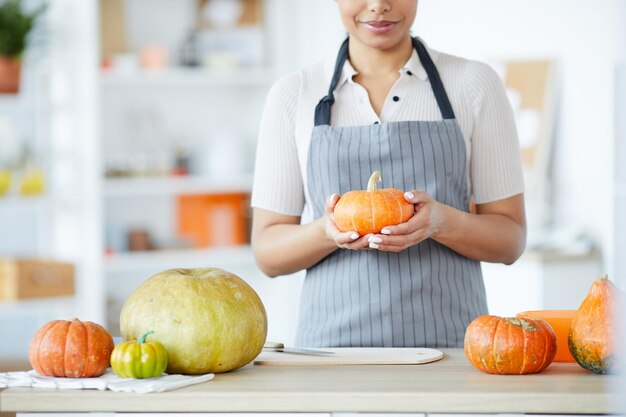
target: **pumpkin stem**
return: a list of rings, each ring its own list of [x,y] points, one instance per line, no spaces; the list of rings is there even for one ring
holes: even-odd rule
[[[521,326],[523,329],[532,331],[536,331],[537,329],[533,324],[522,318],[516,318],[510,317],[512,318],[504,318],[504,320],[511,324],[518,326]]]
[[[148,331],[141,336],[138,342],[138,344],[140,344],[144,343],[147,336],[155,332],[151,330],[149,331]]]
[[[607,274],[603,274],[599,277],[598,281],[606,281],[608,280],[608,276]]]
[[[367,192],[373,192],[377,190],[376,184],[382,181],[382,175],[380,171],[379,170],[375,170],[371,175],[368,182],[367,188]]]

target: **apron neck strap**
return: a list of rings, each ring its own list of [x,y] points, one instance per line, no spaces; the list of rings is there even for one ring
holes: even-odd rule
[[[425,47],[417,38],[412,38],[412,43],[425,70],[428,76],[429,81],[442,115],[443,119],[454,119],[455,115],[436,66],[432,60]]]
[[[334,91],[339,81],[345,63],[348,57],[349,38],[346,38],[339,50],[330,86],[329,87],[328,94],[320,100],[315,110],[315,126],[322,125],[329,125],[330,121],[331,107],[335,100],[334,95]]]
[[[444,119],[454,119],[455,115],[440,77],[435,65],[423,44],[416,38],[412,38],[412,43],[427,74],[434,94],[440,110]],[[330,125],[331,108],[335,100],[334,95],[334,91],[339,81],[345,62],[348,58],[348,54],[349,38],[347,38],[340,47],[336,61],[332,79],[329,87],[328,94],[320,100],[315,109],[315,113],[314,122],[315,126],[326,125]]]

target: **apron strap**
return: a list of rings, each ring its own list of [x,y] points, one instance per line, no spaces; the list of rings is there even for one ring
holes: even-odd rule
[[[412,38],[413,45],[417,52],[420,60],[426,72],[441,113],[444,120],[445,119],[455,119],[455,115],[436,66],[432,60],[425,47],[417,38]]]
[[[416,49],[419,58],[428,76],[434,94],[443,118],[446,119],[454,119],[455,115],[437,69],[435,65],[423,44],[416,38],[412,38],[413,47]],[[349,38],[346,38],[339,50],[330,86],[327,95],[323,97],[317,105],[315,109],[314,126],[326,125],[330,125],[331,108],[335,100],[334,95],[334,91],[339,81],[344,64],[348,57],[348,52]]]
[[[315,126],[324,125],[330,125],[331,106],[334,104],[334,91],[339,81],[345,62],[348,57],[348,50],[349,38],[347,38],[342,44],[339,50],[331,82],[328,93],[325,97],[323,97],[317,105],[315,111]]]

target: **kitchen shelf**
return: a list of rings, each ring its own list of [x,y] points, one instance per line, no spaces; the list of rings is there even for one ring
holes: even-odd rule
[[[23,211],[29,211],[37,209],[41,209],[47,207],[51,204],[51,199],[48,195],[36,196],[25,196],[9,195],[0,197],[0,210]]]
[[[12,107],[21,105],[22,101],[19,94],[0,94],[0,109],[3,108],[8,107]]]
[[[26,114],[35,110],[35,104],[32,99],[27,97],[22,94],[0,94],[0,114],[6,113],[15,117],[22,114]]]
[[[225,268],[244,265],[254,265],[254,257],[250,245],[241,245],[241,246],[194,249],[160,250],[140,252],[129,252],[109,254],[105,258],[105,270],[107,274],[113,273],[154,270],[163,270],[176,267],[183,268],[205,266],[210,265]]]
[[[219,177],[188,176],[176,177],[130,177],[108,178],[105,180],[104,193],[106,197],[134,197],[162,195],[195,194],[233,193],[242,192],[250,192],[252,188],[253,174],[240,174]]]
[[[53,310],[58,310],[62,311],[71,310],[74,306],[75,300],[75,296],[64,296],[62,297],[53,297],[37,298],[14,300],[0,300],[0,312],[5,312],[10,311],[18,314],[22,314],[40,310],[44,311]]]
[[[269,85],[276,79],[276,71],[271,68],[241,68],[218,70],[212,70],[201,68],[192,68],[172,67],[161,70],[141,70],[125,73],[105,70],[101,72],[100,82],[102,87],[115,86],[125,87],[132,86],[156,86],[160,85],[169,86],[236,86]]]

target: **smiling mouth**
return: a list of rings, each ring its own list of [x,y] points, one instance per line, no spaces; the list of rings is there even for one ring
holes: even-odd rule
[[[360,23],[366,28],[366,30],[375,35],[384,35],[391,32],[395,27],[398,22],[392,21],[364,21]]]
[[[363,21],[365,22],[360,22],[362,23],[372,27],[378,28],[382,28],[390,26],[395,24],[399,22],[391,21]]]

